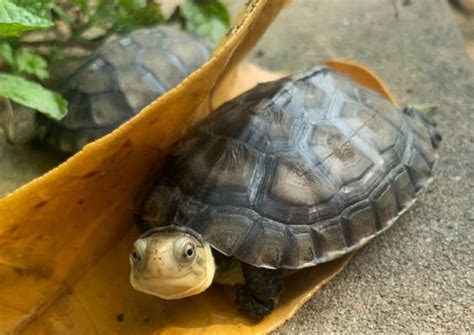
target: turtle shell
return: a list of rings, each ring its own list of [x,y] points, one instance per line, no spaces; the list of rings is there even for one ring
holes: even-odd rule
[[[143,218],[153,226],[174,225],[191,227],[220,252],[257,267],[298,269],[334,259],[359,247],[392,225],[397,219],[415,200],[418,194],[432,180],[432,171],[436,160],[429,132],[431,125],[417,113],[405,113],[378,94],[357,84],[350,79],[328,68],[318,67],[277,81],[262,84],[225,104],[195,128],[191,134],[178,145],[146,203]]]
[[[69,103],[69,113],[59,122],[47,121],[49,129],[44,136],[47,142],[65,152],[75,152],[88,143],[108,133],[133,116],[144,107],[161,95],[174,87],[206,61],[210,57],[211,51],[210,46],[203,40],[173,27],[158,26],[151,28],[140,29],[106,44],[101,47],[79,67],[65,83],[62,93]]]

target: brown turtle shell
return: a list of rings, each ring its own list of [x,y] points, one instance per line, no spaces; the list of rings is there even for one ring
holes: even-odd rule
[[[191,134],[177,146],[145,207],[144,219],[153,226],[173,225],[190,227],[202,236],[217,251],[257,267],[297,269],[328,261],[358,248],[389,227],[412,205],[420,191],[426,187],[432,179],[432,171],[436,161],[432,139],[434,125],[415,111],[404,112],[378,94],[357,84],[348,78],[326,67],[317,67],[273,82],[262,84],[225,104],[197,126]]]
[[[132,117],[151,102],[180,83],[187,76],[202,65],[211,56],[211,48],[204,40],[183,31],[175,27],[158,26],[151,28],[143,28],[121,37],[102,46],[79,67],[66,82],[61,90],[63,95],[69,101],[69,111],[65,118],[57,122],[42,118],[44,128],[42,137],[50,144],[64,152],[74,152],[80,149],[86,144],[110,132]]]

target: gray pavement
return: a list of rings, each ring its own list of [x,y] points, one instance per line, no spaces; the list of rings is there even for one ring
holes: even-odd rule
[[[380,75],[398,99],[401,104],[427,103],[439,106],[439,111],[432,116],[438,123],[444,139],[439,154],[440,158],[435,182],[416,204],[395,226],[359,252],[345,271],[314,297],[283,327],[275,333],[282,334],[336,332],[474,332],[474,273],[473,269],[474,209],[474,65],[466,55],[461,37],[445,1],[431,0],[395,1],[398,5],[398,18],[391,0],[296,0],[279,17],[257,46],[251,57],[252,61],[272,70],[299,70],[330,57],[335,57],[354,60],[367,64]],[[232,0],[232,7],[240,5]]]

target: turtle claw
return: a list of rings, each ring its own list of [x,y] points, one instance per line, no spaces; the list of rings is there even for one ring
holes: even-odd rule
[[[284,284],[281,272],[282,271],[255,267],[241,262],[242,273],[245,279],[245,284],[240,287],[237,292],[237,303],[239,306],[240,313],[249,316],[256,321],[260,321],[264,317],[272,312],[278,304],[279,298],[284,289]]]
[[[245,285],[238,289],[237,296],[237,303],[239,307],[239,312],[242,314],[250,317],[257,322],[263,319],[267,315],[271,313],[275,307],[277,302],[272,299],[268,301],[264,301],[260,300],[254,296],[252,294]]]

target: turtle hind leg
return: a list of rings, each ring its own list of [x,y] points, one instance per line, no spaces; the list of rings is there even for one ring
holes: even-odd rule
[[[243,276],[245,280],[245,284],[240,287],[237,292],[237,303],[239,306],[239,312],[249,316],[257,320],[261,320],[265,316],[271,313],[278,303],[280,296],[284,290],[284,284],[281,270],[275,270],[255,267],[241,262]]]

